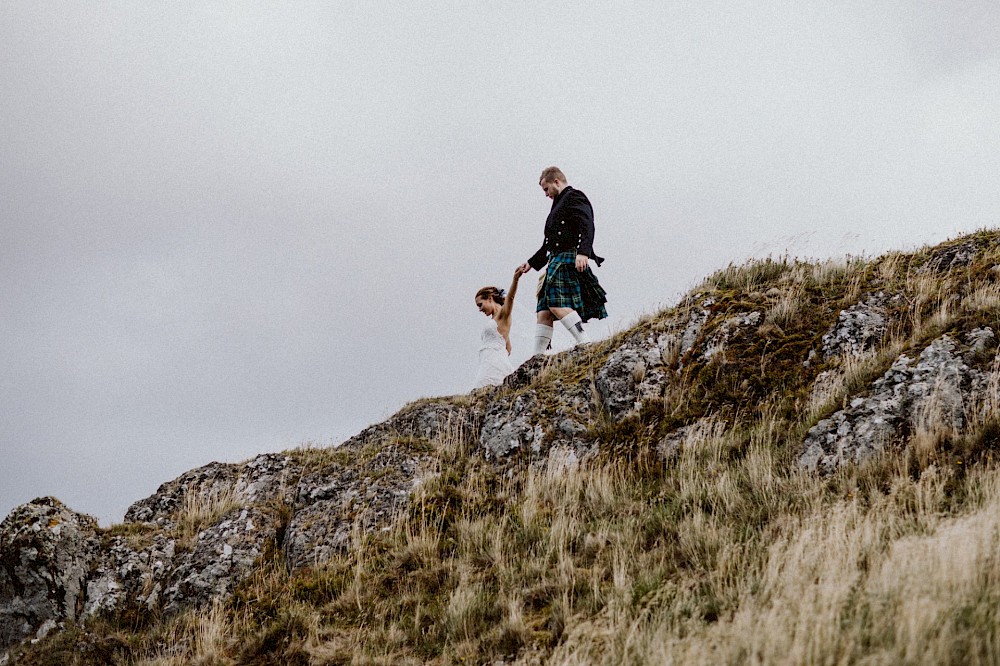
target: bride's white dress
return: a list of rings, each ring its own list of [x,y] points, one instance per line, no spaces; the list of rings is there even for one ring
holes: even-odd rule
[[[483,329],[481,340],[481,344],[479,352],[479,362],[476,380],[476,388],[492,385],[500,385],[506,376],[512,372],[512,368],[506,346],[506,342],[497,329],[496,322],[491,320]]]

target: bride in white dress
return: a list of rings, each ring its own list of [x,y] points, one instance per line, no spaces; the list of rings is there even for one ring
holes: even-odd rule
[[[482,332],[479,353],[479,361],[476,379],[476,388],[492,385],[499,385],[512,370],[509,358],[511,347],[509,337],[511,326],[511,315],[519,278],[523,273],[520,267],[515,271],[509,292],[505,295],[503,291],[492,286],[482,288],[476,293],[475,300],[478,310],[491,319]]]

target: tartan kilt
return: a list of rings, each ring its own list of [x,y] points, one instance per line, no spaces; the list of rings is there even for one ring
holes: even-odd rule
[[[554,307],[563,308],[570,308],[576,311],[583,321],[608,317],[605,307],[606,293],[589,266],[582,273],[575,270],[576,251],[567,251],[549,257],[543,285],[539,293],[536,311],[544,311]]]

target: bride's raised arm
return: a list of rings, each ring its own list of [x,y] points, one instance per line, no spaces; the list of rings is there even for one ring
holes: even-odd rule
[[[505,301],[499,313],[496,318],[499,320],[505,320],[509,318],[513,310],[513,306],[519,280],[523,272],[519,266],[515,271],[510,287],[506,296]]]

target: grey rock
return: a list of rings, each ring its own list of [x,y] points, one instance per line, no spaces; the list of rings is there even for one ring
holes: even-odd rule
[[[408,505],[413,491],[436,467],[437,459],[431,451],[418,449],[399,441],[386,443],[369,455],[357,450],[357,460],[329,464],[317,471],[306,474],[299,480],[295,503],[296,509],[285,531],[284,548],[288,565],[292,569],[321,563],[352,546],[351,535],[356,526],[363,534],[388,527],[398,511]]]
[[[458,437],[473,438],[477,432],[479,414],[473,409],[464,406],[442,401],[422,401],[406,407],[387,420],[367,428],[341,445],[345,450],[358,449],[379,445],[403,438],[431,440],[450,437]]]
[[[891,443],[899,439],[904,425],[909,429],[930,425],[943,426],[959,431],[963,428],[966,410],[989,380],[982,372],[969,367],[956,351],[956,342],[948,336],[942,336],[923,350],[916,362],[904,355],[900,356],[882,377],[873,382],[868,395],[855,397],[848,407],[817,423],[807,434],[798,462],[800,468],[828,473],[843,465],[861,462],[881,452]],[[933,424],[923,423],[929,419]]]
[[[728,317],[713,333],[707,342],[703,345],[702,352],[703,359],[709,360],[724,351],[728,342],[737,334],[748,328],[754,328],[760,325],[763,320],[763,315],[759,310],[745,313],[741,313]]]
[[[920,267],[919,272],[928,272],[933,271],[944,272],[951,269],[966,266],[972,262],[983,245],[977,239],[944,247],[939,247],[931,251],[928,261]]]
[[[883,339],[887,329],[886,306],[892,299],[883,292],[879,292],[866,299],[840,312],[837,323],[822,337],[822,352],[825,360],[838,356],[859,356],[875,348]]]
[[[359,494],[354,494],[347,502],[337,497],[318,501],[296,512],[286,530],[284,548],[289,568],[294,569],[318,565],[347,550],[351,544],[351,533],[353,521],[349,514],[350,500],[357,498]]]
[[[384,480],[372,481],[369,477],[352,483],[346,479],[344,491],[338,495],[318,501],[295,513],[286,530],[284,545],[288,566],[293,569],[321,564],[337,554],[347,551],[352,545],[352,534],[369,534],[378,530],[388,528],[399,511],[409,505],[412,492],[421,479],[414,478],[402,483],[392,483]]]
[[[555,380],[543,391],[529,390],[519,395],[493,401],[487,407],[479,437],[479,448],[486,459],[501,464],[518,451],[533,465],[544,467],[553,447],[562,447],[572,449],[577,459],[582,459],[596,452],[596,442],[588,433],[592,417],[591,393],[589,383],[583,382],[565,384],[560,380]]]
[[[527,387],[545,370],[554,364],[571,365],[582,362],[584,357],[589,353],[588,345],[578,345],[570,349],[553,355],[537,354],[527,360],[504,379],[503,387],[515,390]]]
[[[621,343],[610,355],[595,377],[595,384],[605,409],[613,419],[620,420],[635,412],[644,402],[660,398],[684,359],[698,357],[708,360],[723,352],[731,339],[749,329],[758,327],[763,322],[763,314],[759,311],[737,313],[726,318],[712,333],[707,340],[703,340],[703,332],[712,315],[711,308],[715,301],[710,298],[702,301],[687,314],[687,320],[664,321],[658,330],[632,336]]]
[[[125,537],[114,537],[101,555],[98,566],[87,584],[86,603],[83,614],[84,618],[123,612],[132,609],[142,612],[155,611],[159,606],[162,592],[173,569],[176,552],[176,540],[158,533],[152,539],[150,544],[144,547],[133,548]]]
[[[681,336],[680,353],[682,357],[694,348],[701,336],[701,332],[711,315],[711,308],[715,303],[714,298],[707,298],[701,302],[701,308],[696,310],[691,314],[688,322]]]
[[[989,327],[977,328],[966,334],[966,342],[969,347],[968,361],[973,362],[979,359],[984,359],[989,357],[995,352],[998,342],[997,337],[993,330]]]
[[[526,387],[548,366],[552,357],[539,353],[529,358],[504,379],[503,386],[509,389],[518,389]]]
[[[231,491],[239,468],[236,464],[213,463],[186,472],[172,481],[162,484],[154,494],[131,505],[126,512],[124,519],[126,523],[146,522],[169,527],[173,527],[173,519],[181,508],[188,494],[197,494],[217,497]]]
[[[626,343],[612,353],[597,374],[595,380],[604,408],[614,417],[619,417],[634,409],[638,401],[639,385],[645,377],[647,367],[644,361],[646,347],[639,343]]]
[[[536,391],[528,391],[516,397],[512,402],[505,400],[495,401],[487,408],[480,437],[480,447],[488,460],[504,459],[515,451],[521,449],[540,451],[544,433],[540,425],[538,401]]]
[[[624,341],[609,357],[596,374],[595,383],[605,409],[612,418],[619,420],[638,409],[645,401],[660,398],[674,373],[682,344],[676,332],[668,330],[664,332],[653,332]]]
[[[84,580],[98,552],[100,541],[97,535],[97,523],[93,518],[71,511],[55,498],[47,497],[34,500],[15,509],[0,525],[0,651],[28,637],[46,632],[63,620],[76,620],[83,600]]]
[[[171,527],[178,513],[187,502],[202,505],[214,502],[225,501],[246,505],[290,502],[300,470],[293,460],[286,455],[273,453],[258,456],[242,464],[228,464],[215,462],[187,472],[173,480],[161,485],[155,494],[134,504],[126,511],[125,523],[143,522],[152,523],[162,527]]]
[[[253,506],[235,509],[213,526],[204,530],[198,535],[192,551],[176,556],[177,563],[169,578],[169,583],[162,595],[164,611],[170,614],[191,607],[200,607],[215,600],[227,598],[236,586],[250,576],[267,547],[275,542],[280,528],[280,521],[274,513]]]

